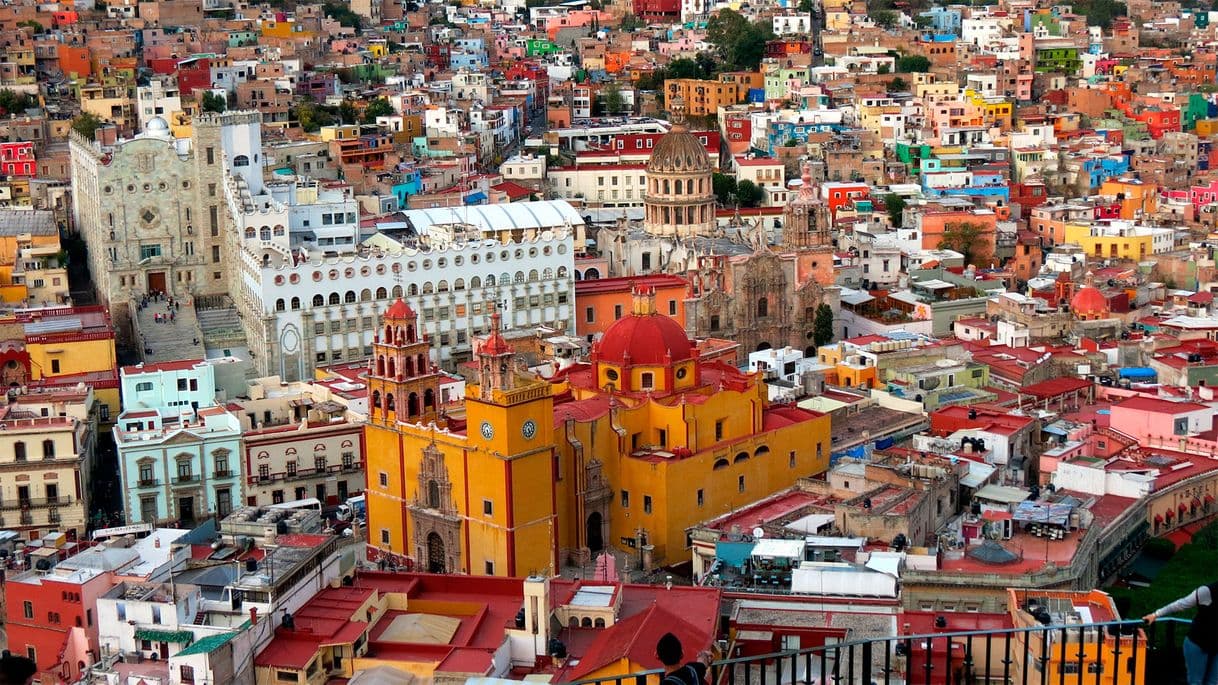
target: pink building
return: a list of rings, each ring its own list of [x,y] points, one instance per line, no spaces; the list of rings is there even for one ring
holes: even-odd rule
[[[1204,205],[1218,202],[1218,180],[1211,180],[1209,184],[1201,186],[1197,185],[1190,187],[1188,194],[1188,198],[1194,207],[1198,209]]]
[[[1150,397],[1134,396],[1113,405],[1111,409],[1111,425],[1118,430],[1138,439],[1140,443],[1155,446],[1163,446],[1177,440],[1193,438],[1207,438],[1211,441],[1215,440],[1214,429],[1215,407],[1195,402],[1176,402]]]

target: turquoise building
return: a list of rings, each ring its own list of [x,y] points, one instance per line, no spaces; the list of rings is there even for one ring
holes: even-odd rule
[[[128,523],[149,523],[157,526],[176,522],[187,528],[211,516],[224,517],[242,503],[241,422],[216,400],[216,372],[212,362],[195,360],[123,367],[120,374],[123,408],[113,431],[117,449],[125,515]]]

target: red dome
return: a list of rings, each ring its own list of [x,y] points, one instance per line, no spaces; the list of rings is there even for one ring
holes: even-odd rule
[[[392,303],[383,316],[387,319],[412,319],[416,318],[416,314],[412,308],[399,297],[396,301]]]
[[[684,329],[668,316],[653,314],[632,314],[617,321],[606,330],[596,348],[599,361],[621,365],[658,365],[690,359],[694,356],[694,349]]]
[[[1070,301],[1071,310],[1076,314],[1086,315],[1108,312],[1108,305],[1107,301],[1101,292],[1096,288],[1092,286],[1084,286],[1077,291]]]

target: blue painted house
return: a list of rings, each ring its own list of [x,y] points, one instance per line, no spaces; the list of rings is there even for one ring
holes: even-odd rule
[[[215,369],[209,361],[192,360],[125,367],[119,372],[124,406],[114,428],[123,494],[123,504],[127,522],[159,525],[178,523],[187,527],[213,516],[224,517],[242,503],[241,425],[239,419],[217,402]]]

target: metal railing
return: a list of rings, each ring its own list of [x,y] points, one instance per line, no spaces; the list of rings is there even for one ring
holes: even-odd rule
[[[19,498],[15,500],[6,500],[0,503],[0,509],[10,510],[40,508],[44,507],[70,505],[74,499],[70,496],[57,496],[59,497],[41,498]]]
[[[709,665],[709,685],[968,685],[988,683],[1015,685],[1166,685],[1183,683],[1184,667],[1179,645],[1185,631],[1177,628],[1188,621],[1164,618],[1149,626],[1139,620],[962,631],[851,640],[780,652],[724,658]],[[568,685],[658,685],[664,671],[654,670],[572,682]]]

